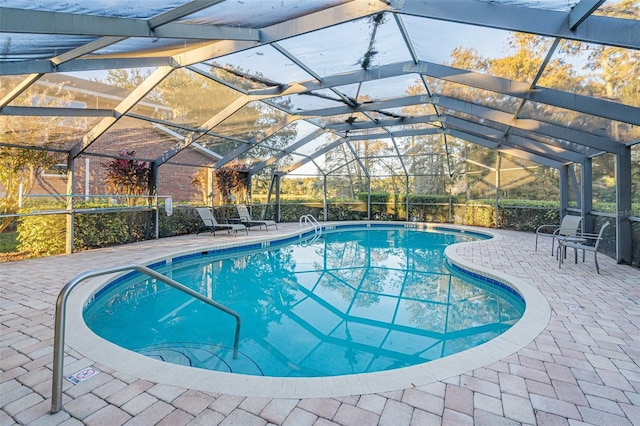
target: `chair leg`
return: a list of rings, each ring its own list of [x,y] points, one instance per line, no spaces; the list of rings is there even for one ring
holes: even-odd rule
[[[597,251],[594,251],[594,261],[596,268],[597,273],[600,274],[599,270],[599,266],[597,260]]]
[[[562,245],[559,243],[557,248],[556,251],[556,255],[558,259],[558,264],[559,268],[561,268],[562,260],[562,252],[561,254],[562,249]]]

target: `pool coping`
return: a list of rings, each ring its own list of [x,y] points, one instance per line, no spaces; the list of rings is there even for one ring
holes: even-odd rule
[[[491,239],[453,244],[445,249],[445,256],[450,263],[469,272],[481,275],[514,288],[525,300],[526,308],[522,318],[509,330],[486,343],[459,353],[418,365],[380,372],[316,378],[285,378],[254,376],[213,371],[171,364],[150,358],[120,347],[97,336],[86,325],[82,317],[82,309],[89,299],[106,283],[113,280],[114,276],[96,278],[89,280],[70,294],[67,303],[66,344],[86,357],[107,367],[148,381],[208,392],[229,394],[250,397],[281,398],[309,398],[336,397],[386,392],[422,386],[453,377],[492,363],[509,356],[532,342],[545,328],[551,318],[551,309],[546,299],[535,287],[515,277],[475,265],[458,255],[455,248],[463,244],[485,244],[502,238],[488,230],[480,231],[464,226],[408,222],[365,222],[376,227],[404,227],[490,235]],[[310,233],[307,228],[274,237],[261,239],[257,243],[267,246],[272,242],[285,240]],[[322,224],[328,228],[352,226],[363,222],[339,222]],[[217,245],[212,250],[235,248],[256,243],[236,243]],[[181,252],[173,257],[203,252],[201,248]],[[150,266],[168,256],[142,262]]]

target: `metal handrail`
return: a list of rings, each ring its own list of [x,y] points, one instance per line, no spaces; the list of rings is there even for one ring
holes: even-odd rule
[[[311,224],[313,226],[315,234],[314,237],[306,244],[310,244],[314,242],[321,236],[322,232],[322,228],[318,221],[312,214],[308,214],[301,216],[299,220],[300,226],[302,226],[303,222]]]
[[[54,331],[53,372],[51,413],[54,414],[60,411],[62,404],[62,387],[65,333],[66,305],[69,294],[78,284],[86,279],[128,270],[135,270],[158,280],[201,301],[221,310],[226,313],[235,317],[236,321],[236,326],[233,353],[233,358],[237,359],[241,321],[239,314],[215,301],[143,265],[132,264],[116,267],[87,271],[76,276],[63,287],[58,296],[56,304]]]

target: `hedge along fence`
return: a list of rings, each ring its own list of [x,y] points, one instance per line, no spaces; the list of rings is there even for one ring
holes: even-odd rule
[[[74,245],[77,251],[117,245],[146,240],[155,237],[155,213],[151,211],[134,211],[95,213],[76,213],[74,219]],[[64,253],[66,241],[66,214],[52,214],[48,215],[21,216],[17,228],[19,242],[18,249],[29,253],[34,256],[46,256]],[[194,233],[198,228],[198,223],[195,218],[193,207],[187,206],[175,206],[172,216],[167,217],[163,209],[159,210],[159,223],[158,228],[160,237],[174,236]],[[96,203],[79,203],[76,208],[92,208],[107,207],[107,205]],[[39,205],[36,210],[41,211],[59,209],[59,206],[53,206]],[[28,213],[36,209],[22,209],[20,213]]]
[[[80,213],[75,214],[74,244],[77,250],[83,250],[129,243],[155,237],[155,212],[127,211],[128,212]],[[454,197],[450,206],[449,197],[427,196],[416,195],[409,198],[410,217],[420,221],[462,224],[485,227],[495,227],[495,200],[476,200],[463,203]],[[18,249],[30,253],[34,256],[44,256],[65,253],[66,213],[20,217],[17,229],[19,242]],[[504,199],[499,202],[498,220],[500,228],[531,232],[541,224],[559,224],[559,203],[555,202]],[[202,223],[195,213],[193,205],[176,205],[173,210],[173,216],[167,217],[163,209],[159,210],[158,236],[163,237],[191,234],[202,228]],[[280,209],[282,222],[297,222],[302,215],[311,213],[319,220],[323,220],[323,204],[315,200],[301,201],[282,202]],[[363,220],[367,218],[366,202],[333,201],[328,203],[328,221]],[[399,196],[390,208],[382,204],[372,206],[372,218],[376,219],[374,212],[379,213],[378,220],[405,220],[405,200]],[[615,219],[597,214],[594,218],[594,232],[608,219],[613,223],[605,234],[604,252],[615,253]],[[632,222],[632,263],[640,267],[640,222]],[[214,208],[217,219],[222,223],[238,216],[234,205]],[[594,205],[594,210],[615,214],[615,204],[598,204]],[[266,206],[262,204],[254,204],[252,208],[253,218],[259,218]],[[78,204],[79,208],[108,207],[97,203]],[[37,210],[48,210],[59,209],[60,205],[52,206],[38,205]],[[273,219],[275,213],[272,205],[268,211],[267,218]],[[384,194],[371,199],[381,203],[385,199]],[[19,213],[28,213],[36,208],[24,209]],[[634,203],[633,212],[638,211],[640,206]],[[450,211],[454,216],[450,221]]]
[[[498,228],[530,232],[535,230],[541,224],[560,224],[559,209],[559,202],[549,201],[513,200],[505,199],[498,202]],[[495,227],[496,219],[495,200],[476,200],[467,202],[465,206],[463,223],[467,225],[485,227]]]

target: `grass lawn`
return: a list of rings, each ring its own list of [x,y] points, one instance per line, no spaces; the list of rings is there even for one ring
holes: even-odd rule
[[[0,234],[0,253],[13,252],[17,251],[18,242],[17,239],[17,232],[7,232]]]
[[[17,236],[17,232],[6,232],[0,234],[0,262],[19,260],[25,259],[29,257],[28,253],[24,252],[19,252],[17,247],[18,245]]]

